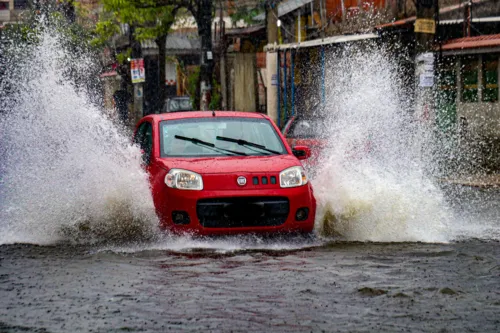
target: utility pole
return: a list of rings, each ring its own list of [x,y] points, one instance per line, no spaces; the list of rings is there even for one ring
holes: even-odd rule
[[[222,97],[221,110],[227,110],[227,91],[226,68],[226,64],[225,55],[226,51],[225,28],[225,22],[223,16],[223,1],[219,0],[220,8],[219,31],[219,35],[220,69],[221,91]]]
[[[266,50],[266,71],[267,85],[266,90],[267,94],[266,98],[267,106],[267,115],[276,122],[278,121],[279,113],[277,95],[278,90],[277,81],[278,70],[277,63],[277,58],[280,54],[273,49],[273,50]],[[272,47],[277,44],[278,38],[278,1],[274,0],[269,0],[266,5],[266,20],[268,47]]]
[[[439,0],[417,0],[416,7],[417,12],[416,16],[415,29],[415,34],[417,45],[417,53],[422,53],[427,52],[431,50],[435,35],[436,31],[436,2]]]
[[[416,7],[417,12],[415,26],[416,56],[415,55],[416,83],[416,117],[426,123],[431,125],[435,116],[433,98],[433,90],[435,82],[435,63],[433,45],[436,29],[436,15],[438,15],[437,0],[417,0]]]
[[[212,28],[212,0],[199,0],[198,5],[197,21],[199,34],[201,39],[201,49],[202,53],[201,57],[200,78],[200,109],[206,112],[209,108],[211,97],[213,69],[212,37],[211,26]]]
[[[472,11],[472,1],[468,0],[465,6],[464,7],[464,13],[463,32],[463,37],[470,37],[471,35],[471,31]]]
[[[133,83],[133,118],[131,122],[130,122],[132,126],[136,124],[144,115],[144,86],[143,82]],[[129,42],[132,50],[131,55],[131,59],[138,59],[143,57],[141,45],[139,41],[138,42],[134,36],[135,27],[131,26],[129,29]]]
[[[268,44],[273,44],[277,42],[278,38],[278,23],[277,25],[278,17],[278,5],[277,1],[269,0],[267,6],[266,10],[267,12],[267,34]]]

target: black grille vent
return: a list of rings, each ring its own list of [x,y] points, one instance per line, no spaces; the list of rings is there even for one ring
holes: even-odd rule
[[[289,202],[287,198],[283,197],[241,197],[238,198],[202,199],[197,202],[197,215],[201,225],[210,228],[228,228],[249,227],[278,226],[284,223],[288,217],[289,211]]]

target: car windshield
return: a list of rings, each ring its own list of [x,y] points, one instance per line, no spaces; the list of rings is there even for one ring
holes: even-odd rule
[[[209,118],[190,118],[175,120],[168,120],[160,122],[160,141],[161,157],[202,157],[225,156],[260,156],[280,154],[287,154],[285,147],[271,123],[266,119],[261,119],[234,117],[211,117]]]
[[[327,120],[320,118],[315,119],[296,119],[291,125],[287,137],[297,139],[323,138],[328,136],[327,127]]]
[[[171,101],[170,99],[169,111],[173,112],[178,111],[187,111],[192,110],[192,107],[190,99],[172,99]]]

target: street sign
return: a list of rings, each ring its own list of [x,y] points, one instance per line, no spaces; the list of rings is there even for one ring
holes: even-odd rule
[[[435,34],[436,28],[435,20],[431,19],[416,19],[415,23],[414,32],[421,33]]]
[[[173,62],[167,60],[165,64],[165,84],[168,86],[176,86],[177,84],[177,63]]]
[[[130,60],[131,74],[132,83],[136,83],[145,82],[145,76],[144,61],[141,57],[137,59],[132,59]]]
[[[419,82],[419,86],[422,87],[433,87],[434,83],[434,75],[430,73],[423,73],[421,74],[420,75]]]

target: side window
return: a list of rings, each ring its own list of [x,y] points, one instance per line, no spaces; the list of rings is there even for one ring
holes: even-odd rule
[[[462,102],[468,103],[473,102],[478,102],[478,73],[479,69],[478,62],[479,58],[476,56],[467,56],[462,59],[461,77],[462,83]]]
[[[482,98],[484,102],[498,102],[499,98],[498,97],[498,54],[490,55],[486,54],[482,56],[483,62],[482,61],[483,71],[482,80],[483,94]]]
[[[152,134],[152,126],[149,122],[145,122],[140,125],[137,131],[136,135],[133,142],[137,143],[143,152],[143,159],[145,164],[149,164],[151,158],[153,141]]]

